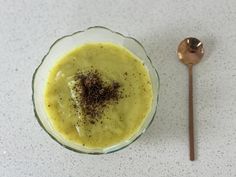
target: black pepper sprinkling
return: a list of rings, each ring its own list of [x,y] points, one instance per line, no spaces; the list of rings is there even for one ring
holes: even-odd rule
[[[117,104],[119,99],[122,98],[122,90],[119,88],[121,87],[119,83],[115,81],[108,83],[102,80],[101,74],[96,70],[90,70],[90,71],[86,73],[78,72],[75,76],[76,85],[73,88],[77,95],[76,98],[77,101],[80,102],[80,107],[87,120],[88,123],[95,124],[99,119],[103,113],[105,108],[111,103],[113,103]],[[77,108],[76,104],[72,105],[76,108]]]

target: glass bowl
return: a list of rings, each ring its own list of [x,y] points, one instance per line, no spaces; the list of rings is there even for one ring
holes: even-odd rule
[[[146,52],[143,46],[135,38],[127,37],[117,32],[115,32],[105,27],[95,26],[96,27],[91,27],[83,31],[79,31],[72,34],[64,36],[55,41],[50,48],[48,52],[44,57],[41,63],[34,72],[33,77],[32,85],[33,93],[32,97],[35,115],[39,123],[44,130],[57,142],[66,148],[77,152],[91,154],[104,154],[114,152],[123,148],[127,146],[136,140],[140,135],[144,133],[151,123],[154,117],[155,117],[158,99],[160,82],[158,74]],[[151,109],[141,127],[139,131],[129,139],[113,146],[101,149],[102,148],[88,148],[83,146],[76,143],[71,142],[61,136],[59,132],[54,129],[47,115],[46,111],[44,107],[44,94],[45,86],[47,79],[50,70],[59,59],[69,51],[79,46],[90,42],[109,42],[120,45],[126,48],[139,58],[144,64],[147,68],[149,72],[152,84],[153,94],[153,98],[152,105]]]

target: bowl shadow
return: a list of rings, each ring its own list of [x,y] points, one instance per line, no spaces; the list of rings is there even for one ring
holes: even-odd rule
[[[176,53],[177,45],[185,38],[190,36],[172,32],[176,30],[171,31],[165,31],[162,35],[154,33],[152,33],[148,36],[137,38],[143,45],[157,70],[160,77],[160,83],[159,102],[157,108],[157,113],[152,124],[142,138],[140,138],[142,142],[148,143],[154,146],[160,146],[160,142],[171,144],[176,143],[181,144],[188,149],[189,144],[188,143],[188,78],[187,67],[179,62]],[[204,65],[210,57],[212,53],[216,47],[216,40],[214,36],[208,35],[210,36],[200,36],[199,38],[203,43],[205,51],[204,61],[197,65]],[[198,154],[198,134],[201,129],[196,121],[197,117],[195,116],[195,154],[197,160]],[[196,115],[196,110],[195,108],[194,113]],[[193,37],[199,37],[194,35]],[[198,83],[193,83],[194,85]]]

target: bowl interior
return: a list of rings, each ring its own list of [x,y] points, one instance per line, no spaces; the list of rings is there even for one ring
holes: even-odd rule
[[[37,118],[40,124],[52,138],[65,147],[78,152],[96,154],[106,153],[113,152],[127,146],[141,135],[146,129],[149,126],[155,115],[158,98],[159,86],[159,78],[157,73],[153,65],[147,55],[142,45],[136,40],[132,38],[124,36],[120,34],[103,27],[92,27],[84,31],[78,32],[71,35],[65,36],[57,40],[50,48],[49,52],[44,57],[42,62],[35,72],[33,79],[33,100],[35,112]],[[139,132],[132,137],[130,139],[116,145],[103,149],[90,149],[69,141],[62,137],[53,127],[46,113],[44,105],[44,96],[45,86],[47,79],[50,70],[58,60],[67,53],[73,49],[90,42],[109,42],[120,45],[128,49],[139,58],[142,59],[141,60],[147,68],[151,77],[153,93],[153,101],[151,109],[139,131]]]

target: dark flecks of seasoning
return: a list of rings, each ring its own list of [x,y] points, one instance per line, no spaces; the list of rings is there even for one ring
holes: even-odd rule
[[[124,72],[124,80],[127,80],[128,72]]]
[[[73,89],[75,89],[75,90],[77,94],[76,98],[80,103],[80,107],[82,112],[85,116],[87,120],[84,120],[87,122],[93,124],[95,124],[99,119],[103,113],[105,108],[111,104],[112,103],[118,103],[118,100],[122,98],[122,92],[120,88],[121,86],[118,82],[114,81],[111,82],[113,83],[108,83],[102,80],[102,77],[100,73],[96,70],[90,70],[89,72],[85,73],[79,72],[75,75],[75,79],[76,83]],[[75,103],[74,106],[75,108],[79,108],[78,107]]]
[[[95,121],[94,120],[90,120],[90,121],[91,124],[95,124]]]
[[[125,98],[129,97],[129,95],[127,94],[125,94]]]

